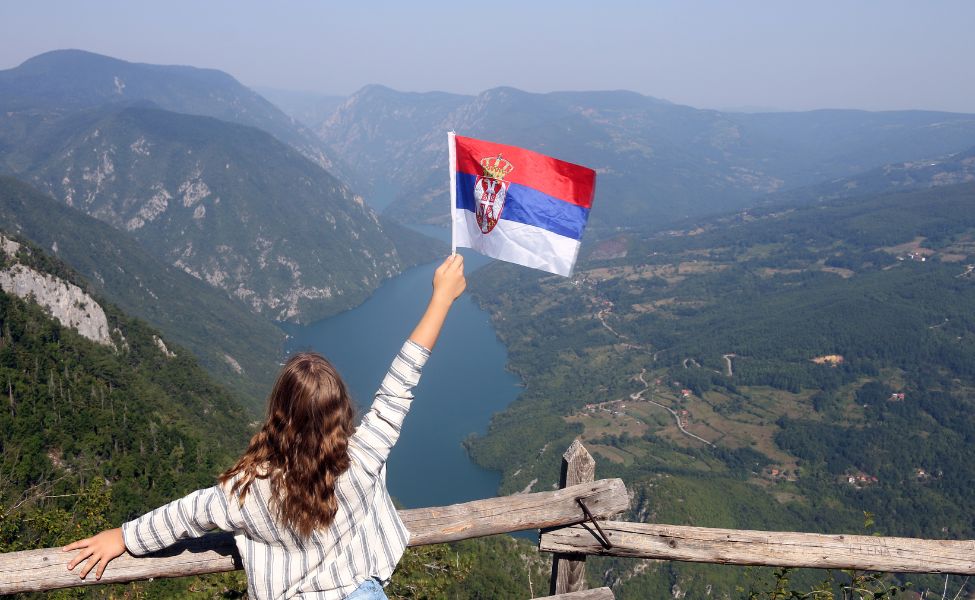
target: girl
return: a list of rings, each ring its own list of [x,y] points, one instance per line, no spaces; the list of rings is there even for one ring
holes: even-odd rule
[[[155,552],[187,537],[198,537],[213,529],[233,531],[248,579],[248,594],[253,598],[386,599],[381,585],[389,579],[406,546],[409,534],[394,508],[385,485],[385,462],[413,398],[411,391],[437,339],[449,309],[466,287],[461,255],[453,255],[435,270],[432,295],[424,315],[394,360],[359,428],[352,427],[353,407],[345,385],[330,363],[319,355],[308,353],[294,355],[283,367],[270,396],[266,421],[238,462],[220,477],[216,486],[193,493],[123,525],[65,546],[64,551],[81,550],[66,566],[70,571],[87,559],[79,574],[82,579],[94,568],[99,580],[109,562],[126,551],[136,556]]]

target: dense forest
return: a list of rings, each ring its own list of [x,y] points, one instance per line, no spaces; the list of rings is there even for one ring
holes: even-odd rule
[[[629,518],[690,525],[828,532],[861,532],[868,512],[882,534],[964,539],[975,537],[975,504],[971,499],[975,392],[975,186],[968,184],[920,191],[763,208],[665,230],[630,230],[596,241],[573,279],[545,276],[499,263],[483,270],[471,284],[476,297],[482,298],[510,352],[512,366],[527,383],[522,397],[493,419],[486,437],[472,437],[467,444],[478,463],[504,471],[503,491],[517,491],[536,480],[540,490],[557,480],[558,455],[579,435],[597,458],[598,476],[622,476],[636,495]],[[670,597],[675,588],[695,598],[708,589],[731,596],[746,576],[741,569],[671,564],[640,567],[631,561],[611,560],[591,575],[594,583],[614,585],[621,598]],[[796,581],[813,586],[819,574],[798,573]],[[673,409],[689,435],[679,429],[665,407]]]
[[[136,516],[193,489],[209,486],[246,443],[249,417],[238,401],[205,374],[190,353],[177,346],[160,346],[160,333],[102,301],[109,322],[114,346],[96,343],[61,325],[35,302],[0,292],[0,380],[6,405],[0,415],[0,550],[9,551],[59,545]],[[22,240],[16,259],[4,257],[0,269],[15,261],[76,285],[86,285],[71,269]],[[186,585],[164,584],[170,592]]]

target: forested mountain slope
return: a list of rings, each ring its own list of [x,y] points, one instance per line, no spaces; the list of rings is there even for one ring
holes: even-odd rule
[[[971,540],[975,533],[975,506],[968,491],[975,482],[975,420],[975,198],[975,183],[900,193],[819,201],[811,205],[758,209],[664,231],[627,232],[596,244],[571,281],[499,263],[472,280],[473,293],[490,312],[527,389],[511,407],[494,418],[487,435],[469,442],[476,461],[504,472],[503,490],[544,489],[557,480],[558,452],[580,434],[596,458],[600,476],[622,476],[636,493],[633,518],[704,526],[858,533],[868,510],[883,534]],[[666,598],[675,585],[689,596],[732,594],[744,575],[737,569],[669,564],[648,567],[616,560],[606,565],[601,580],[616,585],[624,598]]]
[[[958,152],[975,145],[975,116],[921,111],[875,112],[835,110],[794,113],[748,114],[701,110],[626,91],[530,93],[511,88],[490,89],[474,97],[441,93],[403,93],[378,86],[369,86],[352,95],[319,130],[323,138],[348,163],[360,169],[359,179],[385,200],[393,200],[388,214],[404,220],[440,222],[447,221],[446,132],[452,129],[458,133],[524,147],[597,169],[599,180],[592,218],[595,227],[671,223],[683,218],[746,207],[768,193],[854,175],[886,164]]]
[[[63,290],[89,287],[71,269],[21,238],[4,238],[0,267],[0,376],[3,388],[3,408],[0,412],[0,549],[7,551],[58,545],[129,518],[195,488],[212,485],[214,478],[246,444],[249,416],[228,392],[214,383],[196,363],[191,354],[155,330],[95,296],[54,310],[63,320],[65,311],[94,315],[101,313],[107,320],[108,339],[88,338],[66,325],[38,303],[63,300],[67,295]],[[10,287],[11,274],[15,274],[21,287]],[[162,589],[185,589],[178,584],[163,584]]]
[[[381,281],[407,266],[377,215],[339,181],[289,147],[263,131],[210,118],[175,113],[147,107],[109,105],[50,121],[17,114],[0,120],[0,138],[8,144],[1,156],[9,170],[70,205],[133,235],[152,255],[230,294],[271,319],[311,321],[360,303]]]
[[[87,287],[96,295],[108,299],[126,313],[147,321],[176,343],[190,350],[213,377],[232,390],[255,412],[261,411],[281,354],[284,334],[270,322],[250,312],[246,306],[183,271],[160,262],[127,234],[61,203],[10,177],[0,177],[0,222],[6,230],[18,233],[66,263],[85,278]]]
[[[79,51],[58,51],[35,57],[17,68],[0,72],[0,173],[16,175],[65,203],[131,233],[153,256],[235,296],[269,319],[312,321],[358,304],[382,281],[414,263],[434,256],[436,249],[390,223],[384,223],[348,187],[320,166],[328,161],[307,158],[311,154],[295,136],[300,132],[289,117],[224,73],[191,68],[133,64]]]
[[[187,351],[142,322],[129,317],[97,295],[86,294],[91,286],[63,263],[21,237],[0,230],[0,432],[0,552],[58,546],[127,520],[192,490],[214,484],[215,476],[231,464],[246,443],[251,418],[225,390],[211,381]],[[396,572],[389,592],[392,597],[448,597],[456,600],[527,595],[528,577],[543,582],[549,565],[526,541],[500,537],[409,550]],[[23,593],[20,597],[108,598],[112,597],[193,598],[238,597],[247,592],[243,572],[191,578],[71,589],[44,595]],[[103,324],[96,331],[87,326],[89,321]]]

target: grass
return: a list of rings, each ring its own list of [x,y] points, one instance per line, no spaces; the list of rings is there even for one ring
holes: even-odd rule
[[[654,401],[678,411],[687,410],[689,414],[684,417],[687,430],[722,447],[731,448],[749,447],[771,458],[774,468],[793,473],[798,467],[797,458],[777,446],[774,439],[780,429],[774,422],[781,416],[811,418],[819,416],[813,411],[811,401],[812,391],[804,391],[798,394],[767,387],[742,387],[740,395],[711,391],[700,397],[679,398],[672,389],[657,386],[652,396]],[[724,470],[718,465],[695,464],[693,460],[674,458],[680,448],[701,448],[700,442],[682,433],[669,412],[647,401],[626,398],[603,403],[593,410],[580,412],[564,418],[568,422],[581,424],[583,428],[582,438],[592,452],[613,463],[629,465],[635,460],[655,462],[667,461],[672,466],[679,464],[695,469]],[[620,436],[625,433],[629,438],[621,448],[598,443],[605,436]],[[645,434],[653,434],[674,447],[647,442]],[[781,502],[792,498],[792,492],[776,490]],[[852,395],[855,385],[845,392]],[[648,373],[647,378],[653,380],[654,374]],[[651,398],[648,391],[644,398]]]
[[[702,274],[720,272],[728,269],[731,265],[718,263],[702,261],[690,261],[686,262],[682,262],[678,264],[677,273],[681,275],[698,275]]]
[[[619,464],[629,465],[633,463],[635,456],[631,453],[614,447],[598,444],[588,444],[587,447],[591,454],[598,458],[603,458],[612,462]]]
[[[745,262],[757,259],[761,259],[770,257],[784,249],[787,245],[783,243],[767,243],[765,244],[755,244],[750,246],[736,256],[735,260],[739,262]]]

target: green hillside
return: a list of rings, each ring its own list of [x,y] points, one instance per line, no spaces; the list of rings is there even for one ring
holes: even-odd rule
[[[522,397],[493,419],[487,435],[468,441],[477,462],[504,471],[502,490],[544,489],[557,479],[558,453],[579,435],[596,457],[599,476],[621,476],[636,494],[630,518],[691,525],[829,532],[860,532],[866,511],[874,514],[878,531],[891,535],[961,539],[975,537],[975,507],[968,492],[975,480],[971,440],[975,433],[975,236],[975,185],[965,184],[897,194],[821,201],[811,205],[754,210],[666,231],[631,231],[597,242],[571,281],[499,263],[472,278],[473,293],[490,312],[510,351],[511,366],[527,383]],[[675,584],[694,598],[709,584],[717,595],[743,583],[743,570],[674,564],[645,566],[610,560],[598,580],[616,585],[624,597],[666,598]],[[803,573],[799,580],[811,585],[817,576]]]
[[[250,418],[232,396],[207,376],[190,354],[167,339],[169,355],[158,345],[159,332],[100,300],[112,332],[112,345],[93,342],[59,323],[35,302],[0,291],[0,378],[4,391],[0,430],[0,552],[59,545],[135,516],[190,490],[209,485],[246,444]],[[0,257],[0,271],[16,262],[85,288],[85,283],[68,267],[22,239],[17,258]],[[187,583],[163,583],[155,587],[180,597]]]
[[[232,390],[255,412],[263,410],[264,401],[276,371],[285,335],[274,325],[249,311],[245,305],[180,270],[158,261],[128,235],[61,203],[10,177],[0,177],[0,220],[6,229],[16,232],[57,256],[85,278],[87,286],[97,295],[108,299],[126,313],[147,321],[175,342],[191,351],[200,363],[213,377]]]
[[[197,488],[212,485],[217,474],[230,465],[247,442],[251,418],[226,391],[211,380],[187,352],[167,339],[165,348],[160,346],[161,333],[96,297],[108,318],[112,343],[97,343],[62,325],[36,302],[0,291],[0,454],[0,553],[61,545],[113,526]],[[409,550],[388,589],[392,598],[444,597],[459,600],[528,594],[530,577],[540,586],[546,585],[548,562],[525,541],[500,537]],[[194,598],[239,597],[247,591],[243,572],[200,577],[71,589],[45,594],[23,594],[18,597],[75,598]],[[87,290],[90,286],[68,266],[18,235],[13,236],[20,247],[14,258],[0,251],[0,274],[17,263]]]
[[[853,176],[834,179],[769,195],[761,200],[757,205],[780,207],[805,205],[810,203],[856,197],[862,198],[897,192],[975,182],[975,147],[946,155],[930,156],[901,162],[889,163]]]

